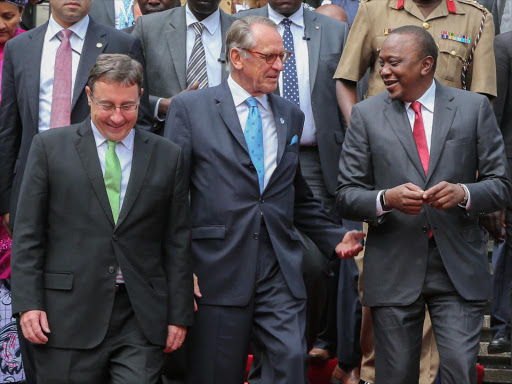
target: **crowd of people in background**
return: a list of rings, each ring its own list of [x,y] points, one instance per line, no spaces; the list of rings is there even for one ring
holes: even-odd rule
[[[491,299],[491,354],[511,351],[512,223],[512,87],[512,0],[48,0],[52,11],[46,24],[32,25],[37,0],[0,0],[0,382],[53,383],[244,383],[247,355],[254,355],[247,382],[264,384],[307,383],[308,366],[337,358],[331,384],[475,383],[477,355],[486,302]],[[486,243],[494,243],[490,276]]]

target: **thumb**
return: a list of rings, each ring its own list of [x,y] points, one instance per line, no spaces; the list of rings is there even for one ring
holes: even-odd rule
[[[198,282],[198,279],[196,275],[194,274],[193,273],[194,289],[194,295],[197,297],[202,297],[202,294],[201,294]]]
[[[49,333],[51,332],[49,326],[48,320],[47,317],[46,312],[41,312],[39,321],[42,329],[45,333]]]

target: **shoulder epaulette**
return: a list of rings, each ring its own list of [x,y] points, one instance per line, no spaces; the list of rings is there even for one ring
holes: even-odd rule
[[[467,4],[475,7],[485,13],[489,13],[488,9],[484,6],[480,4],[477,0],[456,0],[460,3]]]

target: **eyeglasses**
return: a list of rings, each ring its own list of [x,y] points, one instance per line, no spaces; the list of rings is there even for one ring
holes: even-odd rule
[[[273,63],[277,60],[278,56],[283,64],[283,65],[287,62],[290,57],[291,57],[292,53],[288,51],[284,51],[278,54],[274,53],[272,53],[266,54],[249,49],[241,48],[242,49],[250,53],[257,55],[261,58],[265,60],[267,64],[275,64]]]
[[[109,112],[114,113],[114,112],[118,107],[121,113],[133,113],[138,110],[139,103],[133,104],[124,104],[120,106],[117,106],[113,104],[107,104],[97,103],[91,91],[90,96],[94,103],[99,107],[105,112]]]

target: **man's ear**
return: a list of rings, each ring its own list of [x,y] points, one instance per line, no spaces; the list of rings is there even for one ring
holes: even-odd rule
[[[234,68],[238,70],[242,69],[243,66],[242,61],[242,51],[236,48],[231,48],[230,53],[230,58],[231,64]]]
[[[426,56],[422,61],[422,68],[421,72],[423,75],[427,75],[428,74],[432,71],[434,71],[434,60],[432,56]]]
[[[88,100],[88,104],[90,107],[91,103],[91,96],[90,98],[91,91],[89,86],[86,86],[85,89],[85,91],[87,95]]]

